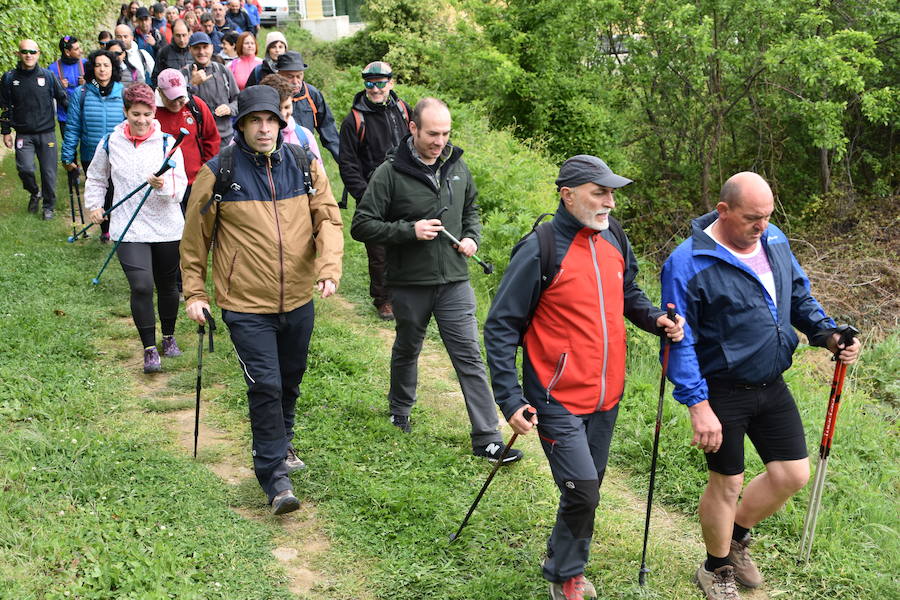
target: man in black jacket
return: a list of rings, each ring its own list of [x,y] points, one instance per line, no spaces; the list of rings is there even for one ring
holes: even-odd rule
[[[18,51],[19,61],[17,67],[5,73],[0,81],[0,131],[6,148],[13,148],[12,130],[16,130],[15,143],[16,167],[24,188],[30,195],[28,211],[36,214],[40,200],[43,195],[43,219],[53,219],[56,196],[57,151],[55,129],[56,110],[54,100],[61,106],[68,107],[68,100],[64,88],[51,72],[38,66],[40,51],[33,40],[25,39],[19,42]],[[41,189],[37,185],[34,162],[36,157],[40,165],[41,175]]]
[[[189,41],[191,33],[185,21],[181,19],[177,19],[172,27],[172,37],[171,44],[165,46],[157,52],[154,69],[152,75],[153,86],[155,86],[159,75],[162,71],[168,68],[179,70],[189,65],[194,61],[189,46]]]
[[[408,134],[410,107],[393,92],[394,81],[391,67],[387,62],[377,61],[366,66],[362,72],[365,89],[355,95],[350,112],[342,122],[340,134],[342,151],[339,162],[341,178],[344,184],[344,203],[348,192],[358,202],[362,198],[372,174],[377,166],[383,162],[388,151],[393,148]],[[366,243],[370,284],[369,291],[381,319],[390,320],[394,318],[390,293],[386,286],[384,278],[386,265],[385,246],[377,243]]]
[[[288,51],[277,57],[276,67],[278,75],[289,81],[295,87],[293,116],[296,123],[305,127],[311,131],[317,131],[323,146],[329,150],[335,159],[339,161],[339,138],[333,115],[322,94],[318,89],[304,81],[305,69],[309,66],[304,63],[302,56],[299,52]]]

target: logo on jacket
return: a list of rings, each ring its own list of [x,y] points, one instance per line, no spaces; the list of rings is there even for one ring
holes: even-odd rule
[[[36,78],[37,85],[42,87],[45,86],[46,82],[46,78],[41,76],[40,76]]]
[[[575,483],[572,481],[567,481],[566,483],[565,481],[565,486],[569,489],[575,489]]]

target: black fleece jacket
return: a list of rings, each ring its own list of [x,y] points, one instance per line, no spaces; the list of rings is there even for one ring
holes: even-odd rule
[[[21,69],[21,65],[5,73],[0,82],[0,134],[9,134],[13,130],[24,134],[52,132],[56,125],[56,110],[53,102],[54,98],[61,107],[68,108],[68,98],[64,88],[54,74],[48,70],[37,66],[30,70]]]
[[[384,160],[388,152],[395,147],[409,132],[407,119],[400,107],[401,103],[406,107],[406,115],[411,115],[412,109],[391,90],[387,103],[378,105],[369,101],[364,91],[360,91],[354,98],[351,111],[342,122],[340,132],[340,144],[341,150],[339,164],[341,178],[347,190],[357,200],[362,198],[373,172]],[[364,122],[364,139],[360,142],[354,110],[358,111]]]

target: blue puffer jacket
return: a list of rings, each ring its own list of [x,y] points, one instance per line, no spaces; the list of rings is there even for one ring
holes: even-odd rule
[[[63,164],[69,164],[74,160],[77,147],[80,143],[80,155],[83,162],[90,162],[101,139],[107,134],[113,131],[114,127],[124,120],[123,95],[124,86],[116,81],[109,96],[102,97],[98,88],[90,82],[76,89],[68,108],[66,128],[61,157]]]
[[[807,335],[812,345],[823,346],[836,326],[811,294],[808,279],[792,253],[785,234],[770,224],[761,238],[775,280],[776,302],[772,301],[756,274],[703,231],[719,216],[713,211],[693,221],[691,238],[683,242],[666,261],[661,272],[663,306],[671,302],[686,319],[684,340],[671,346],[668,376],[675,385],[674,398],[689,406],[708,399],[707,379],[720,379],[749,384],[771,383],[790,367],[793,353],[799,341],[793,326]]]

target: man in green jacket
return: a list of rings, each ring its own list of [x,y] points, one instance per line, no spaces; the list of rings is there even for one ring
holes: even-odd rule
[[[467,259],[477,251],[481,227],[476,202],[477,192],[472,176],[461,156],[462,150],[448,143],[451,127],[451,116],[446,104],[435,98],[424,98],[416,104],[411,117],[410,132],[374,172],[352,219],[351,236],[360,242],[384,244],[387,249],[386,282],[392,293],[396,332],[391,361],[391,384],[388,396],[391,422],[406,433],[410,431],[409,415],[416,400],[417,362],[428,323],[433,314],[459,380],[472,426],[471,435],[473,453],[494,462],[501,456],[504,446],[498,430],[499,422],[481,357],[475,313],[474,293],[469,281]],[[515,462],[521,458],[521,452],[510,448],[503,463]],[[452,245],[439,233],[445,229],[460,241],[459,247]]]

